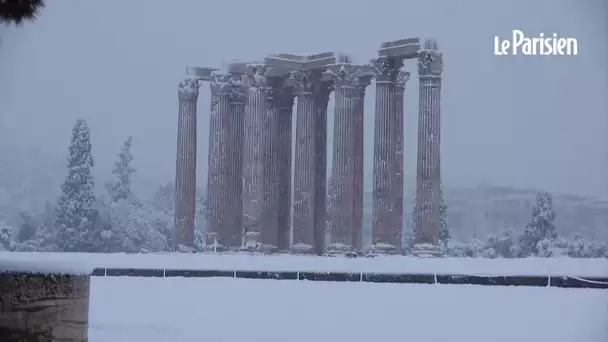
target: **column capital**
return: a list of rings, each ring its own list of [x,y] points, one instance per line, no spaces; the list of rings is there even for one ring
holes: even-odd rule
[[[229,96],[232,103],[233,102],[245,102],[246,98],[246,85],[243,81],[243,75],[225,72],[215,71],[211,74],[210,81],[210,87],[212,96]]]
[[[318,69],[319,70],[300,70],[291,72],[289,79],[293,84],[295,93],[298,95],[307,94],[313,94],[313,93],[326,91],[329,86],[331,82],[331,74],[326,73],[322,70]]]
[[[433,49],[428,49],[419,51],[419,58],[418,56],[417,66],[419,77],[441,77],[443,70],[443,54],[437,50]]]
[[[215,71],[211,73],[210,80],[210,89],[213,97],[214,96],[228,95],[230,91],[231,83],[230,84],[231,75],[228,73],[219,71]]]
[[[367,86],[371,85],[371,79],[374,77],[371,75],[365,75],[357,78],[357,83],[356,88],[358,92],[360,97],[363,98],[365,97],[365,93]]]
[[[395,82],[399,71],[404,61],[397,59],[382,57],[370,61],[370,64],[375,75],[376,82]]]
[[[396,87],[402,91],[404,91],[406,87],[406,84],[410,77],[410,72],[404,71],[400,71],[397,76],[396,81]]]
[[[359,75],[362,71],[363,67],[359,65],[355,65],[348,63],[342,63],[336,64],[328,65],[328,70],[333,78],[335,88],[350,87],[355,87],[357,84]]]
[[[197,101],[198,96],[199,92],[199,88],[200,84],[197,78],[188,77],[180,81],[178,85],[178,97],[180,101]]]

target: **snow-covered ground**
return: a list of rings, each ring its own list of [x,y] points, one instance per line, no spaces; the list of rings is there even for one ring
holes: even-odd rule
[[[211,254],[115,254],[0,252],[0,260],[31,260],[43,260],[51,262],[68,263],[76,261],[92,267],[105,268],[139,268],[184,269],[282,271],[343,272],[376,272],[399,273],[450,274],[483,275],[530,275],[553,276],[608,277],[608,259],[584,259],[563,257],[553,258],[500,259],[464,258],[420,258],[397,256],[389,256],[373,258],[355,258],[282,255]]]
[[[515,287],[501,287],[351,283],[338,283],[233,279],[159,278],[121,278],[108,277],[92,279],[89,336],[91,342],[127,342],[138,341],[155,342],[178,341],[249,342],[370,341],[429,341],[505,342],[528,341],[575,342],[598,342],[608,340],[608,294],[602,290]]]

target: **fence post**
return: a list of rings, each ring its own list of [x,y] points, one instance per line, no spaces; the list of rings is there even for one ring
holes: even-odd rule
[[[90,283],[90,275],[93,269],[61,265],[44,264],[44,262],[0,261],[0,341],[8,342],[27,341],[88,341],[88,322]]]

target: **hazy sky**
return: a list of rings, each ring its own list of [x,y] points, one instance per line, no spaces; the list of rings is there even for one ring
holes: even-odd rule
[[[0,28],[0,144],[35,147],[50,155],[65,156],[74,119],[83,117],[90,122],[98,173],[108,174],[122,141],[132,134],[139,180],[171,181],[174,176],[177,116],[177,84],[186,65],[219,66],[225,59],[259,60],[270,52],[313,52],[336,51],[351,53],[357,63],[372,59],[382,41],[418,36],[437,38],[445,60],[442,112],[442,169],[444,180],[451,185],[485,184],[544,188],[557,192],[581,194],[605,194],[608,188],[607,31],[608,18],[600,0],[519,0],[503,1],[469,0],[404,1],[396,0],[353,1],[339,0],[261,0],[253,1],[149,0],[49,0],[38,22],[25,24],[22,28]],[[509,37],[513,29],[522,29],[527,36],[537,36],[541,32],[578,38],[578,57],[493,56],[493,36]],[[411,61],[404,67],[415,75],[408,84],[405,102],[406,179],[414,176],[418,96],[415,63]],[[203,86],[199,100],[199,184],[206,178],[209,94],[208,86]],[[366,97],[366,160],[371,161],[372,155],[374,85]],[[371,162],[366,162],[366,182],[370,186]],[[334,110],[329,109],[331,123]]]

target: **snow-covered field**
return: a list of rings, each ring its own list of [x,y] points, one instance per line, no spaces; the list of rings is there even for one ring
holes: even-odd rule
[[[92,279],[89,336],[91,342],[127,342],[138,341],[155,342],[178,341],[249,342],[370,341],[414,341],[437,342],[441,341],[494,342],[545,341],[558,342],[598,342],[608,340],[608,295],[602,290],[512,287],[501,287],[351,283],[247,280],[243,279],[147,278],[106,277]]]
[[[48,262],[69,263],[78,262],[90,267],[105,268],[191,269],[226,270],[340,272],[369,272],[441,274],[494,275],[529,275],[552,276],[608,277],[608,259],[583,259],[563,257],[557,258],[495,259],[469,258],[420,258],[397,256],[389,256],[373,258],[355,258],[279,255],[213,254],[118,254],[52,253],[0,252],[0,260],[18,261],[23,260],[35,261],[44,260]]]

